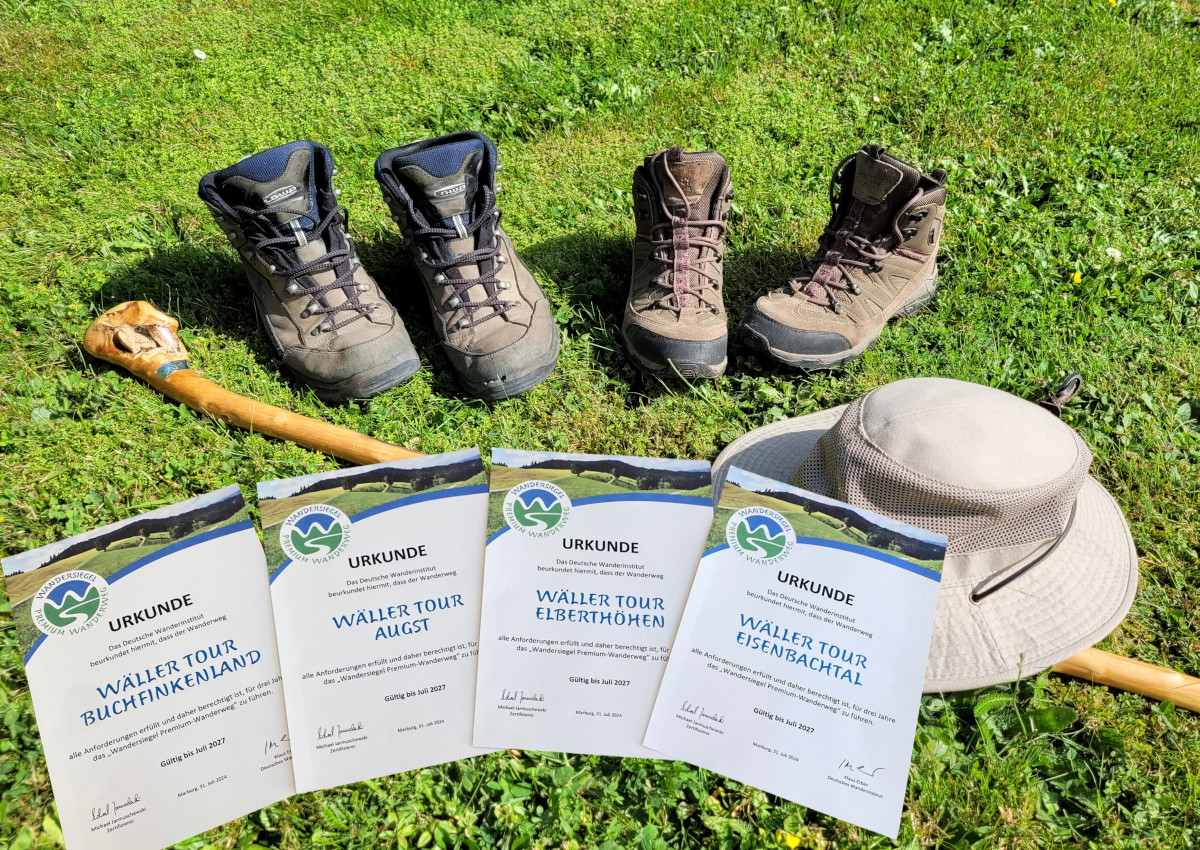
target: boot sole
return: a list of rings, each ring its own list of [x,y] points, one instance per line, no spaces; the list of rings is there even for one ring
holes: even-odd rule
[[[367,399],[410,380],[420,369],[422,363],[418,360],[403,361],[399,364],[379,372],[356,376],[335,383],[321,383],[285,365],[288,371],[296,380],[312,390],[319,399],[328,404],[340,405],[354,399]]]
[[[547,356],[536,362],[534,368],[527,372],[510,377],[506,376],[496,380],[478,382],[470,381],[460,374],[457,375],[459,384],[471,395],[486,401],[498,401],[508,399],[527,391],[547,379],[556,368],[560,345],[557,333],[553,336],[553,345]]]
[[[837,369],[855,360],[877,343],[886,324],[886,321],[876,334],[848,350],[827,355],[798,355],[771,347],[766,339],[744,324],[739,325],[738,336],[747,347],[765,354],[786,365],[806,371],[816,371]],[[889,318],[908,318],[925,309],[936,297],[937,279],[936,273]]]
[[[727,357],[716,363],[679,363],[672,361],[665,365],[648,361],[641,357],[632,346],[626,344],[626,350],[640,370],[656,377],[677,375],[686,379],[714,379],[723,375],[726,370],[728,362]]]

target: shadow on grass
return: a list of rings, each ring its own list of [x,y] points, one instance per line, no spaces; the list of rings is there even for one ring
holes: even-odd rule
[[[558,321],[573,338],[590,340],[593,364],[611,380],[627,383],[631,391],[646,399],[687,391],[687,383],[677,376],[657,377],[645,373],[635,366],[626,352],[620,331],[628,292],[631,269],[632,239],[627,235],[588,229],[544,240],[520,252],[543,284],[549,283]],[[736,373],[747,352],[733,337],[744,310],[767,290],[781,285],[801,271],[807,256],[789,248],[771,245],[747,247],[731,246],[727,249],[724,273],[725,306],[730,326],[730,362],[727,374]],[[778,372],[791,377],[802,377],[803,373],[762,361],[760,371]]]
[[[627,385],[633,404],[688,390],[686,382],[677,377],[657,377],[642,372],[628,358],[620,332],[629,279],[632,241],[627,235],[588,229],[542,241],[518,250],[547,293],[557,324],[573,339],[590,345],[592,366],[612,382]],[[258,322],[250,289],[239,261],[229,252],[181,242],[148,254],[108,279],[97,294],[96,307],[102,311],[126,300],[147,300],[177,319],[184,331],[202,328],[218,336],[242,340],[257,362],[302,393],[307,388],[282,368],[279,359]],[[360,258],[390,301],[395,305],[439,395],[474,402],[460,387],[433,329],[425,295],[407,251],[399,237],[389,233],[376,243],[359,243]],[[726,250],[725,295],[731,333],[729,374],[738,375],[749,353],[732,336],[743,311],[761,294],[799,272],[805,256],[780,246],[733,247]],[[793,379],[803,375],[756,357],[751,368],[757,374],[779,373]]]
[[[182,332],[202,328],[216,335],[241,340],[261,366],[280,375],[280,379],[303,394],[308,388],[285,369],[257,319],[251,289],[239,261],[232,253],[183,242],[150,253],[138,262],[129,264],[103,284],[94,301],[100,313],[128,300],[145,300],[177,319]],[[419,355],[436,376],[435,389],[443,395],[467,398],[456,383],[432,330],[424,295],[415,278],[416,272],[403,249],[386,242],[378,245],[359,244],[361,261],[396,307]]]

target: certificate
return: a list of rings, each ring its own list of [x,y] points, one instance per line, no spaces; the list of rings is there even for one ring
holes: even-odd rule
[[[260,483],[259,498],[271,576],[271,588],[298,791],[321,789],[484,753],[471,742],[487,493],[486,477],[478,449]]]
[[[657,756],[640,743],[712,514],[711,469],[707,462],[494,450],[492,461],[474,740],[477,745],[621,756]]]
[[[944,537],[731,467],[644,741],[647,746],[893,838],[898,832],[946,541]]]
[[[3,560],[3,568],[65,841],[69,850],[162,848],[291,795],[294,789],[264,557],[237,485]]]

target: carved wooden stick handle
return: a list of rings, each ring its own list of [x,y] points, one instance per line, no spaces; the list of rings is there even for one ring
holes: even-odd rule
[[[94,356],[125,368],[163,394],[201,413],[246,429],[282,439],[359,464],[367,464],[421,456],[421,453],[369,437],[351,430],[297,414],[230,392],[199,376],[189,368],[187,351],[177,334],[178,322],[143,300],[120,304],[101,315],[85,333],[84,346]]]
[[[1143,695],[1155,699],[1172,701],[1176,706],[1200,712],[1200,679],[1141,661],[1127,658],[1094,648],[1088,648],[1056,665],[1053,669],[1057,672]]]
[[[371,438],[348,429],[315,420],[229,392],[190,371],[186,349],[177,335],[178,321],[143,301],[123,302],[100,316],[86,332],[84,346],[92,355],[128,370],[163,394],[199,412],[247,429],[293,442],[361,465],[420,456],[417,452]],[[1200,680],[1180,673],[1092,648],[1088,649],[1055,666],[1055,671],[1162,700],[1170,700],[1179,706],[1200,712]]]

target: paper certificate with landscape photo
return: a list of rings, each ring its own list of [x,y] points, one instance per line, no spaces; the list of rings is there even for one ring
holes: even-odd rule
[[[621,756],[655,756],[640,741],[712,515],[710,464],[703,462],[627,457],[529,452],[493,449],[474,738],[477,745]]]
[[[735,468],[730,469],[644,740],[649,747],[891,837],[898,833],[946,538]]]
[[[282,691],[263,554],[237,485],[9,558],[2,565],[65,841],[72,850],[156,850],[285,798],[294,792]]]
[[[271,584],[298,791],[317,790],[485,753],[471,744],[487,492],[486,475],[477,449],[259,483],[264,539],[272,571]]]

